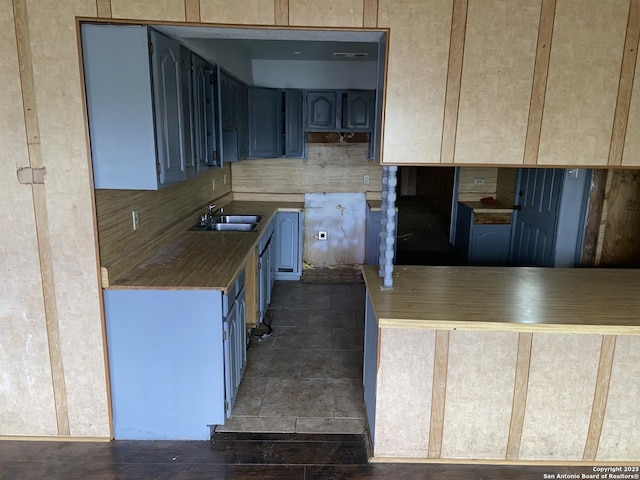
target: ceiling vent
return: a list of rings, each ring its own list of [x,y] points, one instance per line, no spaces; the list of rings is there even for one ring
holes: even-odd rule
[[[334,52],[333,55],[334,58],[364,58],[368,57],[368,53],[359,53],[339,52]]]

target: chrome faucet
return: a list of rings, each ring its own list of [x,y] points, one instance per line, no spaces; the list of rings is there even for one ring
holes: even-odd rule
[[[208,208],[208,213],[210,217],[212,217],[216,215],[217,213],[222,214],[224,211],[224,207],[221,207],[217,209],[214,207],[216,207],[215,204],[211,204]]]
[[[213,219],[217,213],[223,213],[225,208],[221,207],[216,209],[215,203],[208,206],[207,212],[200,217],[200,226],[203,227],[207,226],[214,221]]]

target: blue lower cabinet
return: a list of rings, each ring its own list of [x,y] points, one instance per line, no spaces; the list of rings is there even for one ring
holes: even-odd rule
[[[282,211],[277,213],[275,231],[276,242],[275,265],[274,272],[276,280],[299,280],[302,274],[302,212],[290,212]]]
[[[372,211],[369,207],[367,210],[367,222],[365,242],[365,263],[368,265],[378,265],[379,261],[381,224],[381,210]]]
[[[376,402],[376,393],[377,377],[379,330],[369,293],[367,290],[366,299],[364,345],[363,376],[364,397],[365,407],[369,429],[371,443],[374,444],[375,434]]]
[[[474,265],[508,265],[511,241],[511,231],[510,214],[499,213],[495,215],[496,220],[504,223],[479,223],[478,218],[473,209],[462,203],[458,203],[458,209],[456,227],[456,247],[466,258],[467,263]],[[484,216],[482,222],[491,221],[491,214],[478,214]]]
[[[145,440],[206,440],[210,438],[210,426],[225,423],[225,366],[223,320],[223,293],[215,290],[138,290],[104,290],[104,296],[113,414],[114,435],[116,439]],[[234,318],[235,333],[242,337],[242,319]],[[234,380],[235,393],[239,380],[236,373]],[[247,357],[235,356],[241,362]]]
[[[472,264],[481,265],[507,265],[509,261],[509,255],[511,235],[511,225],[489,225],[474,225],[470,236],[470,240],[468,256],[468,262]]]

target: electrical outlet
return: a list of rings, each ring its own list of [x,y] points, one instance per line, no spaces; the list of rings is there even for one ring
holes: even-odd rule
[[[212,191],[215,191],[215,179],[212,179]]]
[[[139,215],[138,210],[133,210],[132,213],[132,223],[133,231],[134,231],[138,230],[140,226],[139,219]]]
[[[363,184],[368,185],[370,184],[370,179],[369,175],[364,175],[363,178]]]
[[[319,240],[326,241],[328,237],[327,232],[325,231],[318,231],[318,237],[317,237]]]
[[[478,178],[474,179],[474,185],[483,185],[485,182],[483,178]]]

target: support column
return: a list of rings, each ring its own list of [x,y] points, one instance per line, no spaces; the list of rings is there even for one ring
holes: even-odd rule
[[[380,266],[379,275],[384,278],[383,284],[384,288],[392,288],[393,284],[392,274],[396,235],[396,211],[395,207],[396,197],[397,173],[397,166],[392,166],[388,167],[383,167],[382,190],[381,196],[382,200],[381,209],[381,235],[379,266]]]
[[[381,202],[381,224],[379,236],[380,236],[379,257],[379,276],[384,278],[385,266],[386,238],[387,233],[386,230],[387,219],[388,189],[389,167],[383,165],[382,179]]]

